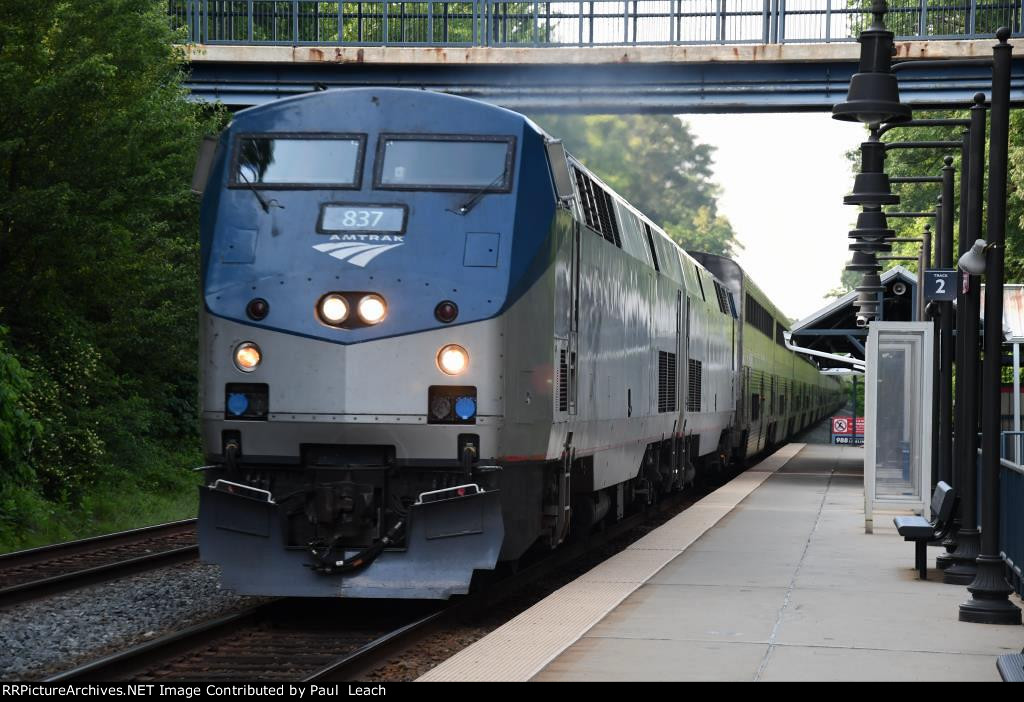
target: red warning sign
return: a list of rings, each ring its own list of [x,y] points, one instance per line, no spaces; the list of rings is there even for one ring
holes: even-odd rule
[[[842,417],[831,417],[832,440],[832,444],[858,445],[862,445],[864,440],[864,431],[865,423],[863,417]]]
[[[853,427],[851,422],[851,418],[847,417],[832,417],[832,434],[837,434],[841,435],[854,433],[852,431]]]

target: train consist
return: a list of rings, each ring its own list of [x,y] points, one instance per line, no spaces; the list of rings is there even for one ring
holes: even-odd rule
[[[472,100],[411,89],[356,89],[317,92],[238,112],[199,175],[206,175],[201,220],[203,308],[201,321],[202,429],[207,478],[200,490],[200,548],[203,559],[220,564],[225,585],[243,594],[443,599],[467,591],[473,574],[521,557],[528,549],[556,547],[574,530],[584,531],[691,482],[700,471],[717,471],[788,438],[843,403],[839,383],[784,346],[784,318],[733,260],[684,250],[523,115]]]

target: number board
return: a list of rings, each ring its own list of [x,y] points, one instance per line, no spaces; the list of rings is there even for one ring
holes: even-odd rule
[[[318,230],[321,233],[358,232],[379,232],[399,234],[403,233],[406,220],[406,206],[353,205],[329,203],[322,206]]]
[[[925,299],[937,301],[951,301],[956,299],[957,291],[957,271],[950,269],[925,270]]]

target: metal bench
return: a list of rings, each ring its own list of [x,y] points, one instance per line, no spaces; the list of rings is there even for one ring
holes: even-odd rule
[[[956,497],[953,488],[941,480],[936,487],[931,500],[931,510],[934,520],[930,522],[920,516],[901,516],[894,518],[894,523],[900,535],[907,541],[915,541],[915,568],[919,570],[920,579],[927,580],[927,560],[926,547],[928,542],[944,539],[950,530]]]
[[[1024,651],[1020,654],[1009,654],[999,656],[997,660],[997,669],[1003,682],[1024,682]]]

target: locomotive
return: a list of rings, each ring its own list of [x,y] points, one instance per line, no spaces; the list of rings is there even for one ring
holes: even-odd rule
[[[573,531],[622,518],[629,510],[787,439],[843,403],[841,387],[784,343],[785,319],[736,263],[724,257],[683,251],[657,226],[565,151],[562,145],[521,114],[470,99],[419,90],[364,88],[315,92],[240,111],[201,160],[201,405],[205,480],[200,489],[199,540],[202,559],[220,564],[224,586],[248,595],[443,599],[467,592],[474,574],[518,559],[530,549],[555,548]]]

